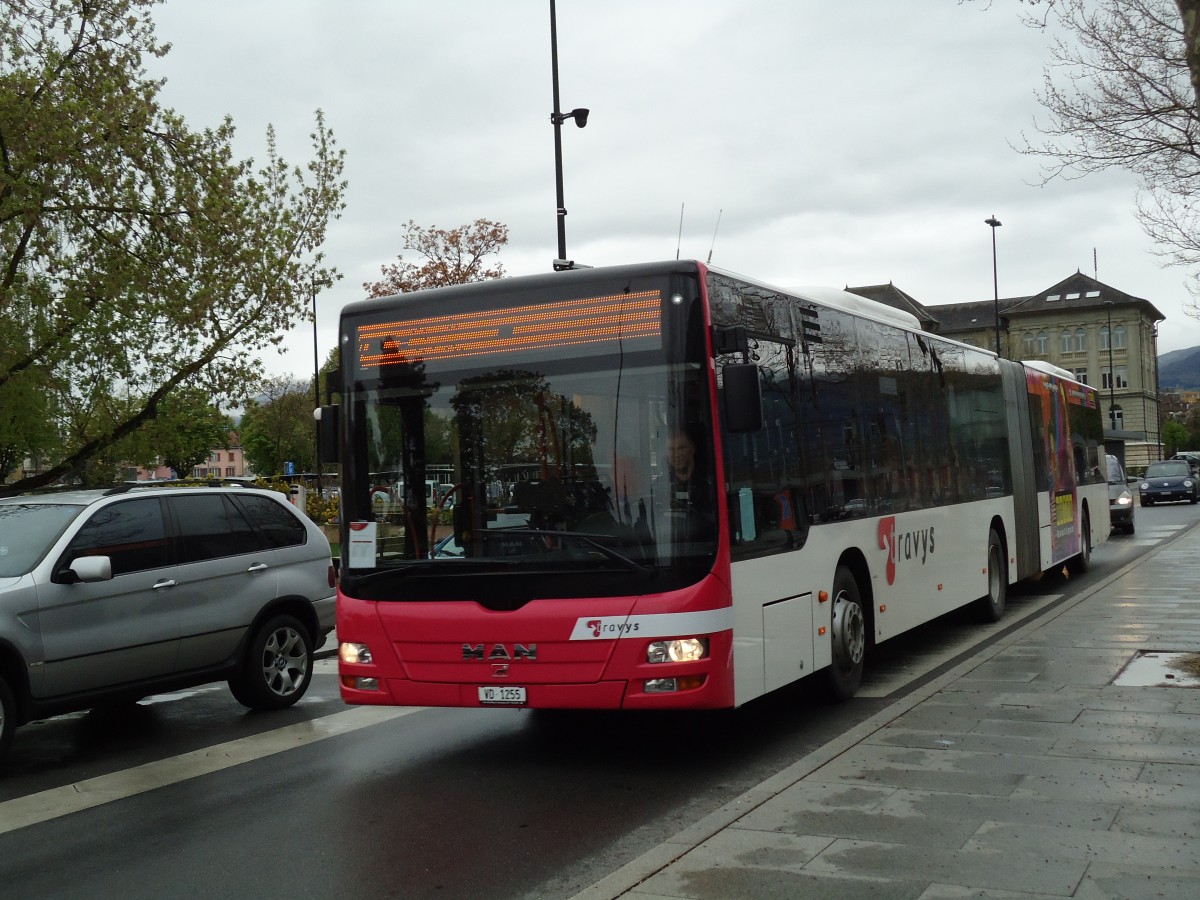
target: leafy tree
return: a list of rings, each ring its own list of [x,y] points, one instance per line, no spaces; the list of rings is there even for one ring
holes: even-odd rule
[[[1200,449],[1200,404],[1193,404],[1186,415],[1185,424],[1188,432],[1188,436],[1186,442],[1179,446],[1183,449]]]
[[[285,461],[293,461],[298,471],[315,471],[315,431],[311,382],[307,384],[286,378],[276,378],[265,381],[265,392],[262,399],[248,404],[240,424],[241,444],[246,461],[257,475],[264,477],[282,473]]]
[[[1139,181],[1138,217],[1146,233],[1160,245],[1159,253],[1168,263],[1196,269],[1200,261],[1200,0],[1027,0],[1030,6],[1041,6],[1042,15],[1034,24],[1044,25],[1052,16],[1069,37],[1052,43],[1052,64],[1046,68],[1039,99],[1049,118],[1038,125],[1043,137],[1039,143],[1027,142],[1022,151],[1048,159],[1042,180],[1082,176],[1114,168],[1131,171]],[[1194,299],[1200,295],[1200,273],[1192,273],[1190,287],[1194,298],[1188,314],[1200,315]]]
[[[0,9],[0,410],[27,409],[28,415],[0,416],[0,453],[10,458],[48,444],[42,422],[56,424],[58,462],[43,473],[0,488],[2,494],[35,488],[83,467],[158,415],[161,404],[181,385],[196,386],[218,402],[233,402],[229,386],[255,382],[262,374],[261,351],[279,342],[284,331],[307,313],[310,286],[328,286],[337,276],[320,253],[327,225],[342,209],[344,157],[319,110],[311,137],[313,155],[304,168],[290,166],[277,152],[273,130],[268,127],[263,167],[232,158],[233,122],[196,132],[157,99],[161,83],[145,76],[143,55],[162,56],[169,47],[157,43],[149,13],[156,0],[7,0]],[[113,396],[138,399],[113,407]]]
[[[381,297],[395,294],[503,277],[503,265],[498,262],[490,268],[486,267],[486,258],[497,253],[508,243],[508,229],[506,225],[478,218],[474,223],[449,230],[434,227],[422,228],[410,220],[404,227],[405,236],[404,249],[417,251],[425,260],[419,264],[406,261],[401,253],[395,263],[381,266],[382,280],[375,282],[367,282],[362,285],[370,297]]]
[[[229,449],[231,432],[235,429],[233,420],[210,403],[207,393],[199,388],[189,387],[176,390],[159,404],[157,416],[129,437],[114,445],[122,460],[151,469],[160,462],[173,470],[177,477],[184,478],[209,457],[214,448]]]
[[[1184,448],[1188,441],[1189,436],[1187,428],[1181,423],[1170,419],[1162,424],[1161,437],[1165,446],[1167,456],[1172,455],[1179,450]]]

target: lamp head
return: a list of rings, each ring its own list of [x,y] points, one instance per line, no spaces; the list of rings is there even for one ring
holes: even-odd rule
[[[568,115],[574,119],[577,127],[582,128],[586,126],[589,114],[590,114],[590,109],[586,108],[574,108]]]

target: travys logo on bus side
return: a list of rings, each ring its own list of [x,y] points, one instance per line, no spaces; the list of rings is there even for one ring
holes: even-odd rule
[[[897,566],[917,563],[923,565],[935,551],[935,530],[933,526],[897,532],[895,516],[887,516],[880,519],[878,525],[878,548],[887,551],[886,574],[888,585],[895,584]]]

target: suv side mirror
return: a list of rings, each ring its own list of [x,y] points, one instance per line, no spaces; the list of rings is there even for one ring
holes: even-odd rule
[[[110,557],[106,556],[85,556],[74,559],[66,569],[61,570],[58,574],[66,583],[95,583],[111,580],[113,576]]]

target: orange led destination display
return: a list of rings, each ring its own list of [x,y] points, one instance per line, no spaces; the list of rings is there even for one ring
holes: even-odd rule
[[[357,346],[359,365],[364,368],[381,367],[399,363],[426,362],[449,359],[469,361],[474,357],[558,348],[579,347],[597,349],[602,345],[660,336],[662,292],[653,290],[494,311],[485,311],[370,324],[357,327]]]

